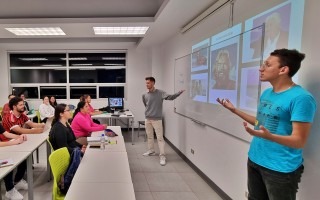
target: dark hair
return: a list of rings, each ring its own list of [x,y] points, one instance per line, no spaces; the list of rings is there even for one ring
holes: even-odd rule
[[[52,126],[57,122],[60,120],[60,115],[62,112],[63,114],[67,105],[63,103],[62,104],[58,104],[55,108],[54,118],[52,122]]]
[[[146,77],[145,80],[147,81],[148,80],[155,83],[155,78],[153,77]]]
[[[84,107],[86,103],[85,101],[80,101],[77,105],[77,107],[74,113],[73,119],[77,114],[79,111],[80,113],[80,109]]]
[[[20,98],[23,94],[25,96],[24,92],[21,92],[19,95]]]
[[[48,96],[45,95],[45,97],[44,95],[42,99],[43,101],[47,96],[48,98],[50,102],[50,100]]]
[[[91,95],[87,94],[85,94],[80,97],[80,101],[84,101],[85,103],[85,100]]]
[[[23,99],[19,97],[16,97],[12,98],[9,102],[10,111],[11,110],[13,110],[13,106],[17,106],[19,102],[23,101]]]
[[[294,49],[293,50],[285,49],[278,49],[269,54],[272,56],[275,56],[279,58],[279,61],[282,67],[284,66],[288,66],[289,70],[289,76],[292,77],[296,74],[299,69],[300,69],[301,63],[304,59],[305,58],[305,54],[301,53]]]
[[[49,101],[50,105],[55,108],[57,106],[57,102],[55,96],[50,96]],[[51,102],[51,98],[54,97],[55,99],[54,103]]]

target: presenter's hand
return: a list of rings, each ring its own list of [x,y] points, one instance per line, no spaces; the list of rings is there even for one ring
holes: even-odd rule
[[[222,99],[218,98],[215,100],[227,109],[231,111],[232,112],[236,111],[235,110],[235,107],[234,106],[230,101],[229,99]]]
[[[248,124],[247,122],[243,122],[244,127],[245,129],[250,135],[260,137],[266,139],[270,139],[272,137],[272,133],[263,126],[261,124],[260,128],[259,126],[260,130],[255,130],[249,127],[248,128]]]

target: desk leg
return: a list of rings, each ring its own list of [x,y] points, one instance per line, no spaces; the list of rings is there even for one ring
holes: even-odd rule
[[[27,161],[27,174],[28,190],[28,200],[33,200],[33,185],[34,187],[33,182],[33,178],[32,161],[32,157],[33,153],[32,153],[28,156]]]
[[[47,143],[49,142],[46,142],[47,152],[47,171],[48,181],[49,183],[52,179],[52,174],[50,165],[49,161],[49,157],[51,153],[51,148],[49,144]]]
[[[134,145],[134,125],[133,127],[134,123],[134,119],[132,118],[131,122],[132,136],[132,145]]]

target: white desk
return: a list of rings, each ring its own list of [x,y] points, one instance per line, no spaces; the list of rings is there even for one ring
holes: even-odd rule
[[[9,166],[4,167],[0,167],[0,179],[2,179],[10,172],[18,166],[22,161],[26,160],[29,155],[29,153],[27,152],[12,152],[6,151],[8,152],[0,152],[0,159],[6,159],[11,158],[13,160],[14,164]]]
[[[107,199],[114,200],[135,200],[135,195],[132,183],[90,183],[72,182],[72,186],[69,190],[65,198],[65,200],[90,200],[88,199],[97,200]]]
[[[0,168],[0,180],[1,180],[9,173],[13,170],[22,162],[28,158],[29,154],[29,152],[12,152],[6,151],[8,152],[0,152],[0,159],[12,159],[14,164],[9,166],[3,167]],[[30,175],[31,174],[27,174],[27,177],[29,181]],[[0,200],[2,199],[2,195],[0,193]],[[32,173],[31,176],[33,177]]]
[[[97,115],[93,115],[92,118],[95,119],[109,119],[109,125],[113,126],[112,125],[112,121],[113,119],[117,120],[126,119],[128,120],[128,131],[129,129],[129,121],[131,120],[132,137],[132,144],[134,144],[134,116],[132,112],[130,111],[126,111],[126,112],[118,117],[116,116],[112,116],[112,113],[105,113]]]
[[[7,154],[7,156],[10,156],[14,154],[25,153],[28,155],[27,158],[27,179],[29,187],[28,188],[28,198],[29,200],[33,200],[33,178],[32,161],[32,157],[33,151],[34,151],[45,142],[48,136],[48,131],[45,132],[41,134],[28,134],[27,137],[27,141],[23,142],[22,144],[3,147],[0,148],[0,153]],[[49,155],[49,151],[50,149],[48,143],[47,145],[47,155]],[[49,167],[48,162],[47,160],[47,168]],[[48,175],[49,177],[50,170],[46,170],[49,172]]]
[[[121,129],[120,126],[108,126],[108,129],[110,129],[114,131],[118,136],[114,137],[108,137],[108,141],[109,140],[112,142],[110,143],[106,143],[104,152],[105,151],[114,152],[126,152],[126,149],[124,139],[122,135]],[[91,145],[98,146],[100,145],[100,142],[89,142],[87,147],[93,149],[91,150],[102,151],[98,148],[92,148]],[[102,133],[106,133],[103,131],[97,131],[92,133],[92,136],[97,137],[97,136],[101,136]]]
[[[73,179],[71,187],[73,187],[73,183],[78,182],[82,182],[87,183],[91,182],[100,183],[104,182],[115,183],[132,183],[129,164],[127,154],[126,152],[110,152],[104,151],[97,149],[92,149],[88,148],[86,151],[78,169]]]

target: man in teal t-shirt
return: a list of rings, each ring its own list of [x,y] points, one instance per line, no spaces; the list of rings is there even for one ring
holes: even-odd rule
[[[307,140],[316,110],[316,104],[315,100],[311,94],[300,86],[295,84],[291,79],[299,69],[302,61],[305,55],[295,50],[279,49],[272,52],[260,68],[260,80],[270,82],[273,87],[265,90],[261,95],[257,111],[256,117],[247,114],[235,108],[233,104],[227,99],[217,99],[218,102],[226,108],[246,121],[244,125],[245,130],[253,136],[250,146],[248,164],[248,182],[249,200],[263,200],[267,199],[278,200],[288,200],[296,199],[296,195],[301,177],[304,169],[303,164],[302,150]],[[250,128],[247,123],[254,125],[254,129]]]

